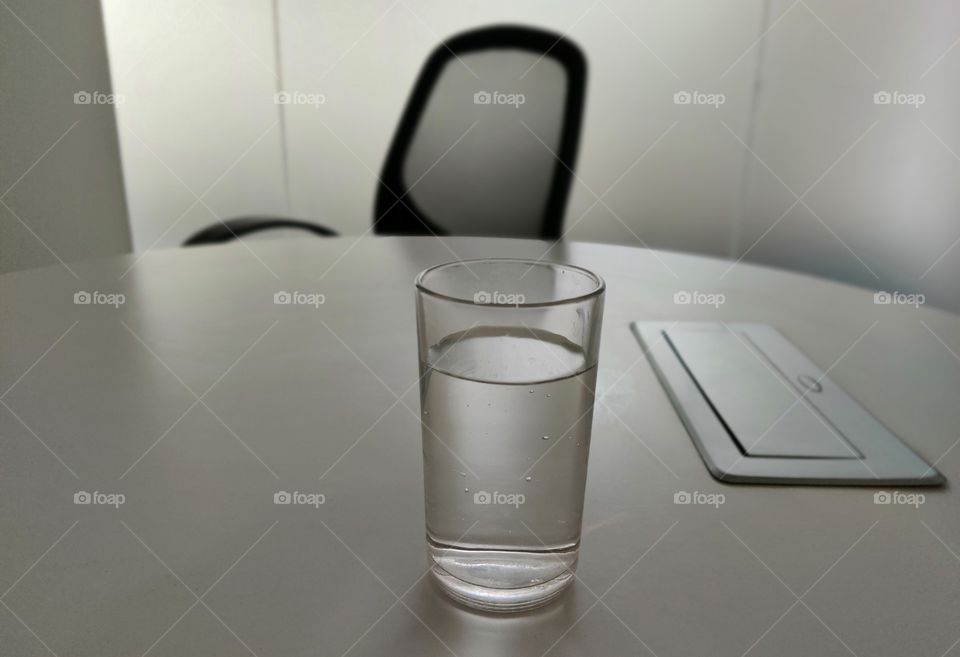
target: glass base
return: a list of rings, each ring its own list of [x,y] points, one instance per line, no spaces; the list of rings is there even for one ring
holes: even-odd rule
[[[432,578],[449,597],[466,606],[485,611],[507,613],[525,611],[545,605],[556,598],[573,582],[579,547],[564,551],[532,552],[481,550],[443,547],[430,543],[428,549]]]

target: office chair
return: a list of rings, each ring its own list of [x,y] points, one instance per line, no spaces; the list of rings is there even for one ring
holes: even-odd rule
[[[386,158],[375,200],[374,231],[386,235],[482,235],[559,239],[578,146],[586,84],[586,60],[578,47],[565,37],[542,30],[515,26],[494,26],[461,33],[437,47],[425,63],[406,106]],[[221,243],[259,231],[276,228],[298,228],[323,236],[336,235],[335,231],[308,221],[275,217],[242,217],[211,224],[188,238],[183,246]]]
[[[426,61],[412,92],[385,161],[375,203],[374,229],[377,234],[424,235],[484,235],[559,239],[575,162],[585,93],[586,61],[579,48],[565,37],[542,30],[515,26],[494,26],[462,33],[441,44]]]

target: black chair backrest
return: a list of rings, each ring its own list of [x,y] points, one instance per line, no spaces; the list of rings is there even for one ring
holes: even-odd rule
[[[460,34],[440,45],[428,58],[402,116],[383,169],[375,203],[374,231],[381,234],[493,235],[558,239],[576,160],[586,84],[586,60],[578,47],[561,35],[527,27],[495,26]]]

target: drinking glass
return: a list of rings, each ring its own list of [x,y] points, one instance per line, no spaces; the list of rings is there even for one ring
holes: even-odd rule
[[[432,576],[449,596],[469,606],[490,611],[518,611],[536,607],[556,597],[571,583],[578,558],[604,295],[604,281],[589,271],[572,265],[510,259],[481,259],[442,264],[423,271],[416,279],[427,549]]]

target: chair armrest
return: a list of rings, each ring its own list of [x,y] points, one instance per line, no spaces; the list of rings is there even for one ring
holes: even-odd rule
[[[303,220],[280,217],[257,216],[227,219],[212,224],[195,233],[183,242],[183,246],[190,246],[214,244],[227,242],[251,233],[272,229],[287,228],[295,228],[304,230],[320,236],[337,236],[336,232],[321,225]]]

